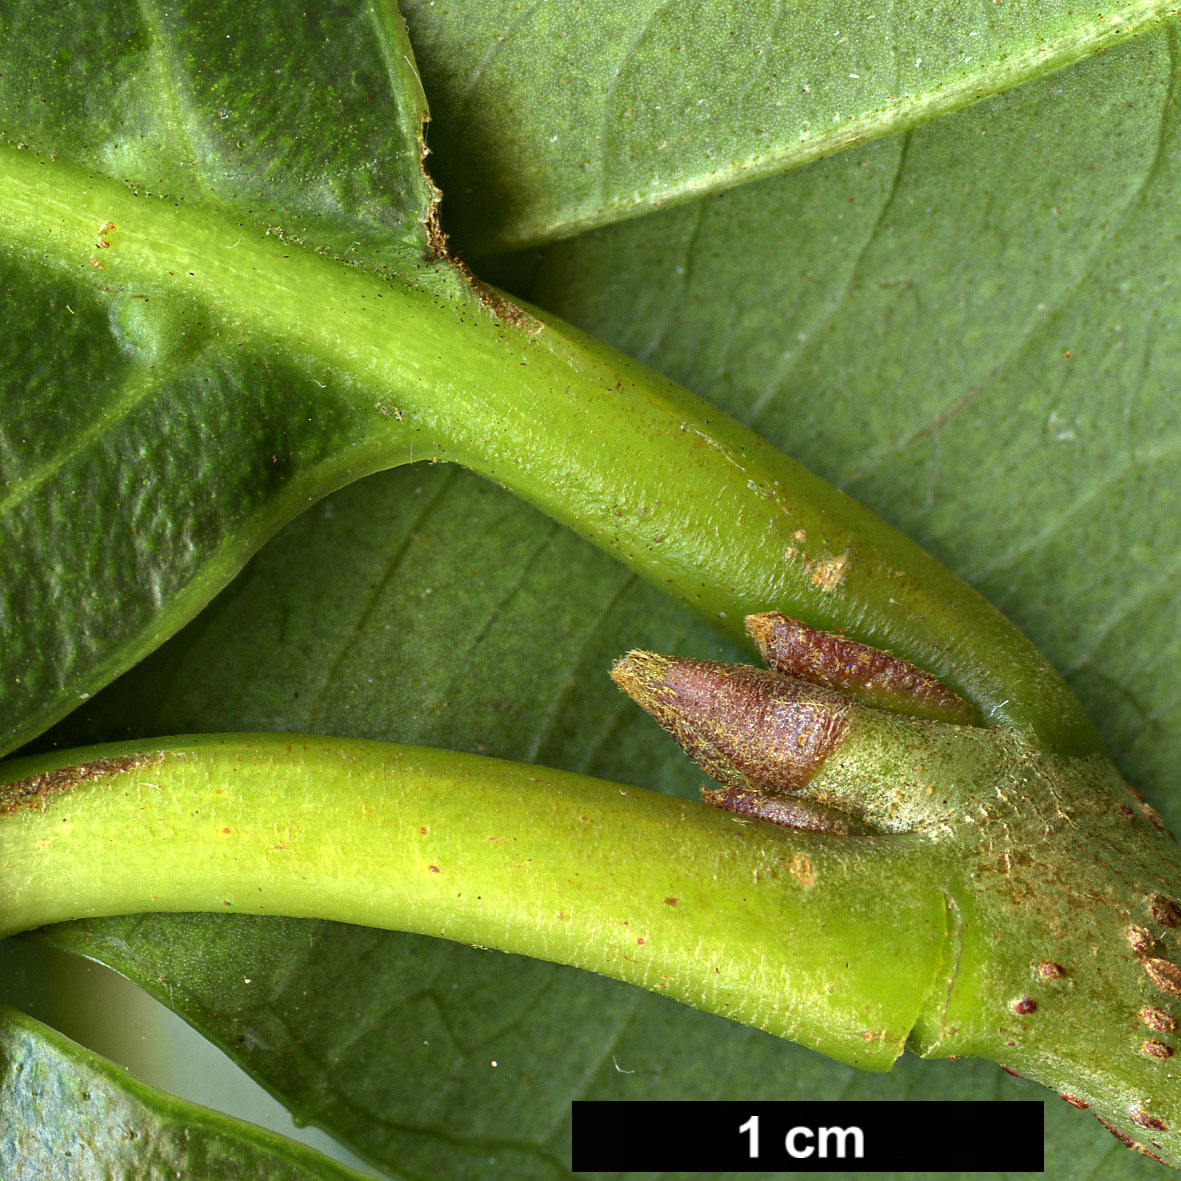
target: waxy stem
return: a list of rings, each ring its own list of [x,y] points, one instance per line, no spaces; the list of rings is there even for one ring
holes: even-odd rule
[[[337,451],[296,472],[265,509],[228,523],[191,578],[161,605],[151,585],[127,591],[118,622],[128,634],[111,640],[112,621],[97,621],[84,666],[45,670],[42,651],[28,653],[29,667],[5,667],[15,725],[6,746],[25,741],[160,643],[199,610],[283,520],[328,491],[367,473],[415,459],[455,460],[498,482],[586,536],[744,647],[743,616],[778,608],[816,627],[846,630],[857,639],[890,650],[945,680],[977,713],[979,721],[1033,731],[1047,748],[1081,755],[1098,748],[1097,733],[1074,697],[1029,641],[961,580],[883,522],[735,421],[649,369],[535,309],[523,308],[484,286],[448,258],[400,260],[398,275],[369,273],[242,223],[220,207],[175,203],[31,153],[0,148],[0,246],[33,267],[67,275],[109,304],[132,298],[141,328],[160,320],[162,340],[180,315],[185,335],[321,377],[323,404],[342,436]],[[75,613],[85,640],[89,607],[55,602],[25,605],[31,618]],[[106,229],[101,271],[91,266],[97,232]]]

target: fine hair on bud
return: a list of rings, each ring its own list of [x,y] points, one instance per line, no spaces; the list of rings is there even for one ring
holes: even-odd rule
[[[788,677],[744,665],[666,656],[635,650],[616,663],[611,677],[670,733],[690,757],[718,781],[729,787],[746,787],[772,794],[787,794],[799,789],[817,773],[846,732],[851,703],[840,694]]]
[[[936,677],[889,653],[836,634],[812,628],[777,611],[746,616],[745,627],[769,667],[782,674],[845,693],[867,706],[925,719],[970,726],[978,722],[976,709]]]

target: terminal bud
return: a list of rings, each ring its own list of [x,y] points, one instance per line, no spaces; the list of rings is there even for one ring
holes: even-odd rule
[[[778,795],[791,794],[808,782],[818,771],[846,731],[851,703],[839,694],[790,678],[744,665],[666,656],[634,650],[614,665],[612,678],[671,734],[691,758],[722,784]]]

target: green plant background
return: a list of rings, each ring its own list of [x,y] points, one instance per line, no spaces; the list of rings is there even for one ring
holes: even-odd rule
[[[751,184],[742,167],[715,168],[710,139],[691,135],[668,170],[640,155],[625,182],[596,179],[543,216],[510,171],[531,140],[497,154],[458,97],[471,80],[444,18],[466,17],[473,42],[486,32],[461,4],[437,17],[422,3],[405,8],[435,119],[430,140],[443,176],[466,156],[500,178],[497,201],[458,200],[451,228],[474,267],[679,379],[858,497],[970,580],[1034,638],[1085,701],[1122,768],[1176,829],[1181,664],[1173,585],[1181,552],[1177,511],[1181,153],[1177,141],[1175,33],[1155,31],[981,104]],[[453,468],[421,465],[372,477],[329,498],[289,525],[194,624],[37,743],[41,746],[202,730],[305,730],[424,743],[538,762],[690,795],[701,777],[605,677],[612,658],[632,646],[732,658],[720,641],[604,555],[488,484]],[[68,925],[40,937],[114,965],[222,1044],[301,1116],[326,1127],[365,1158],[409,1176],[554,1177],[565,1175],[571,1098],[1038,1098],[1044,1093],[985,1064],[902,1061],[890,1076],[862,1075],[755,1032],[584,973],[444,943],[319,923],[222,917],[128,918]],[[614,68],[638,74],[632,88],[651,108],[686,71],[643,49],[686,5],[649,6],[582,61],[582,91],[598,96]],[[1159,1167],[1125,1151],[1086,1115],[1047,1100],[1047,1170],[1056,1177],[1131,1178]],[[520,237],[550,238],[568,213],[610,193],[644,190],[678,206],[513,255],[485,253],[504,234],[505,208],[522,208]],[[547,6],[487,6],[510,48]],[[567,118],[534,76],[535,106],[513,118],[559,135]],[[754,134],[756,114],[747,109],[722,138]],[[518,101],[492,81],[484,109]],[[735,30],[705,23],[719,53]],[[821,58],[832,87],[845,58]],[[702,173],[719,192],[691,197]],[[499,59],[488,40],[482,79]]]

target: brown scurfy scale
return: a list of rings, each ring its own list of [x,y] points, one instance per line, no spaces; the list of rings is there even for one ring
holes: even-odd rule
[[[1082,1110],[1086,1110],[1090,1107],[1086,1101],[1076,1096],[1066,1093],[1060,1093],[1060,1098],[1075,1108]]]
[[[1158,1007],[1145,1005],[1140,1011],[1140,1017],[1144,1024],[1155,1031],[1169,1033],[1176,1032],[1178,1028],[1178,1021],[1173,1015]]]
[[[0,817],[24,809],[45,810],[48,799],[55,794],[76,789],[92,780],[132,771],[158,761],[157,757],[144,754],[98,759],[81,765],[43,773],[0,786]]]
[[[1146,1056],[1160,1060],[1166,1060],[1172,1057],[1174,1052],[1172,1048],[1167,1044],[1163,1042],[1155,1040],[1147,1040],[1142,1045],[1141,1049]]]
[[[1168,830],[1160,816],[1151,806],[1145,803],[1141,805],[1141,809],[1146,818],[1157,830],[1173,839],[1173,834]]]
[[[1130,1136],[1119,1129],[1101,1116],[1096,1114],[1096,1118],[1101,1125],[1126,1147],[1130,1148],[1134,1148],[1138,1147],[1136,1141]]]
[[[1139,1106],[1133,1106],[1129,1112],[1129,1117],[1135,1125],[1146,1130],[1161,1132],[1168,1131],[1168,1126],[1164,1121],[1143,1111]]]
[[[1039,975],[1045,979],[1060,979],[1066,976],[1066,970],[1062,965],[1050,960],[1044,960],[1038,963],[1037,970]]]
[[[1142,961],[1142,966],[1146,973],[1157,987],[1173,996],[1181,997],[1181,967],[1164,958],[1148,958]]]
[[[1154,939],[1150,931],[1145,927],[1134,925],[1127,929],[1126,933],[1129,945],[1136,955],[1146,955],[1153,949]]]
[[[1181,909],[1176,902],[1161,895],[1156,895],[1149,900],[1149,908],[1154,919],[1159,923],[1170,928],[1175,928],[1181,925]]]

